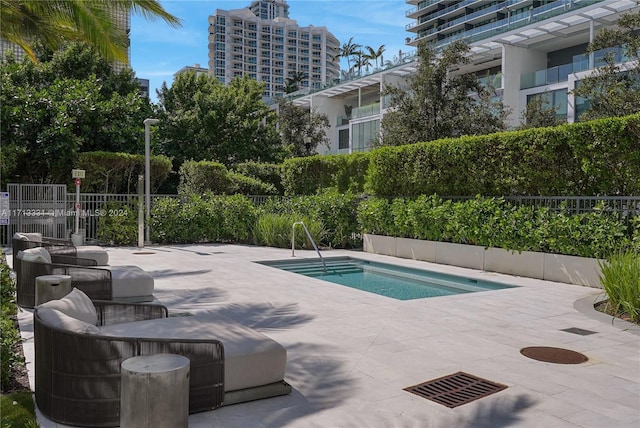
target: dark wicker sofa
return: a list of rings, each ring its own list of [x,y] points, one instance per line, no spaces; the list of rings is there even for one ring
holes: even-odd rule
[[[224,347],[218,340],[129,338],[79,333],[51,326],[42,320],[36,307],[34,314],[36,404],[43,414],[54,421],[70,425],[107,427],[119,425],[121,364],[126,359],[134,356],[167,353],[179,354],[188,357],[190,361],[189,413],[211,410],[221,406],[224,398]],[[166,307],[153,304],[125,304],[108,301],[94,301],[100,326],[118,323],[164,318],[169,315]]]
[[[127,296],[120,299],[135,302],[153,301],[153,278],[141,269],[134,266],[96,266],[95,260],[79,258],[46,249],[52,263],[30,260],[23,257],[29,252],[43,249],[35,248],[30,248],[13,256],[13,268],[16,272],[17,286],[17,304],[24,307],[33,307],[35,303],[35,285],[37,276],[52,275],[70,275],[72,286],[81,290],[93,300],[117,300],[124,292]],[[135,296],[137,290],[130,287],[136,276],[142,281],[142,291],[139,295]],[[123,286],[119,286],[119,279],[123,275],[126,282]]]
[[[287,359],[285,348],[274,340],[245,326],[214,312],[207,312],[191,316],[168,317],[167,307],[152,303],[119,303],[111,301],[92,301],[79,290],[75,289],[63,299],[48,302],[34,309],[35,369],[35,389],[36,403],[43,414],[54,421],[70,425],[87,426],[114,426],[119,425],[121,364],[126,359],[134,356],[170,353],[186,356],[190,361],[189,413],[211,410],[221,406],[288,394],[293,390],[284,380]]]

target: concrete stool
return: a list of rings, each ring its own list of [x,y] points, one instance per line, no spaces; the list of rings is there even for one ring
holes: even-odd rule
[[[156,428],[188,428],[189,394],[189,382],[190,362],[188,358],[172,354],[158,354],[154,355],[133,357],[121,363],[121,375],[120,428],[127,428],[151,427]]]
[[[62,298],[72,291],[71,276],[67,275],[45,275],[36,277],[35,282],[35,304],[36,306],[49,301]]]

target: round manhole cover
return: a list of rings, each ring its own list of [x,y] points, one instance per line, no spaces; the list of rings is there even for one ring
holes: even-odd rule
[[[579,364],[588,361],[588,357],[578,352],[566,349],[551,347],[536,346],[538,347],[527,347],[520,350],[520,353],[526,357],[540,361],[559,364]]]

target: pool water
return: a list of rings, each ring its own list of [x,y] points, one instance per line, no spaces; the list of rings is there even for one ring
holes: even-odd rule
[[[377,262],[348,257],[326,258],[326,272],[320,259],[308,259],[291,261],[285,260],[259,262],[259,263],[287,271],[373,293],[400,300],[409,300],[509,288],[514,286],[482,280]]]

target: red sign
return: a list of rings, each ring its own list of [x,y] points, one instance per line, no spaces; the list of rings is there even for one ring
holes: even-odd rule
[[[75,180],[75,184],[78,186],[82,185],[81,184],[81,178],[80,180],[79,178]]]

